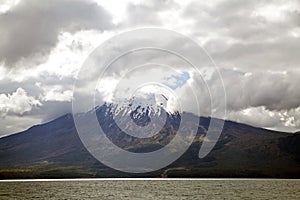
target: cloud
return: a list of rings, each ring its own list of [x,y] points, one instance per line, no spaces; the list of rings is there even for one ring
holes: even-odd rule
[[[298,70],[278,72],[271,71],[259,72],[260,71],[251,73],[236,69],[235,70],[225,69],[221,69],[221,73],[225,86],[227,96],[228,108],[234,110],[239,110],[244,109],[250,107],[256,107],[265,106],[266,109],[279,111],[282,110],[287,110],[299,107],[300,105],[300,92],[297,88],[300,83],[300,79],[296,77],[300,77],[300,71]]]
[[[18,62],[29,60],[31,63],[34,59],[39,62],[43,62],[40,57],[47,56],[51,49],[55,46],[58,41],[58,35],[62,32],[74,32],[82,30],[93,29],[104,31],[112,28],[111,17],[109,13],[100,6],[89,1],[73,0],[48,0],[44,1],[36,0],[27,0],[20,2],[5,13],[0,14],[0,26],[1,30],[0,41],[0,60],[5,62],[5,66],[11,67],[15,66]]]
[[[300,108],[300,92],[298,88],[300,81],[300,71],[298,70],[280,72],[268,71],[262,72],[258,71],[250,73],[240,69],[235,69],[219,68],[224,85],[225,86],[226,98],[227,119],[241,122],[256,126],[270,128],[280,130],[291,130],[300,129],[300,115],[296,113]],[[211,110],[218,107],[219,102],[218,99],[223,97],[217,95],[222,93],[222,86],[218,80],[217,71],[211,70],[209,71],[210,76],[202,76],[208,86],[212,90],[208,91],[203,88],[201,89],[198,83],[201,77],[197,74],[191,76],[194,81],[189,83],[194,87],[198,88],[197,92],[200,97],[199,101],[200,106],[202,109],[201,114],[206,115],[210,115]],[[185,93],[185,88],[189,85],[185,85],[184,87],[179,89],[182,97],[184,102],[189,105],[191,113],[193,111],[194,105],[189,101],[189,97]],[[210,108],[210,101],[215,102],[214,107]],[[212,100],[211,97],[217,98]],[[210,70],[202,70],[206,72]]]
[[[299,69],[300,63],[300,4],[298,0],[285,1],[281,0],[262,1],[258,0],[248,1],[231,0],[203,1],[182,1],[178,0],[166,1],[157,0],[151,1],[128,0],[116,5],[112,2],[71,0],[29,0],[11,3],[5,0],[0,9],[0,66],[1,116],[7,116],[1,120],[2,134],[11,133],[36,123],[53,119],[71,111],[71,91],[78,70],[91,51],[106,39],[120,32],[137,27],[156,26],[177,31],[189,36],[204,47],[219,67],[226,88],[228,119],[279,130],[293,130],[300,129],[300,94],[298,89],[300,73]],[[197,55],[202,64],[201,76],[183,65],[177,59],[168,57],[162,52],[138,53],[127,57],[107,71],[107,82],[102,84],[104,96],[100,97],[110,102],[115,97],[111,88],[121,76],[127,73],[133,77],[124,77],[122,88],[150,79],[152,75],[155,81],[168,79],[169,84],[183,100],[191,113],[196,109],[187,91],[188,87],[197,88],[202,115],[211,115],[211,105],[218,106],[221,102],[221,85],[215,70],[211,66],[210,59],[208,63],[195,51],[190,51],[188,56]],[[162,69],[155,72],[150,67],[140,73],[128,72],[126,66],[145,64],[145,61],[167,64],[181,72],[188,71],[189,80]],[[164,37],[158,34],[151,37],[168,48],[181,53],[186,51],[182,41]],[[12,108],[11,99],[14,94],[16,99],[22,99],[22,108]],[[134,47],[138,43],[128,44],[122,40],[117,42],[114,50],[118,53],[120,45]],[[211,102],[210,95],[204,85],[203,80],[209,85],[215,99]],[[98,79],[100,67],[87,70]],[[86,87],[82,86],[82,92],[87,87],[94,89],[91,79]],[[104,52],[106,57],[113,52]]]
[[[11,94],[0,94],[0,113],[2,117],[4,117],[9,114],[12,115],[22,115],[26,112],[27,112],[31,111],[33,107],[40,106],[42,105],[40,101],[35,98],[31,96],[28,96],[25,90],[19,87],[16,91]]]
[[[0,81],[0,90],[3,94],[1,96],[6,96],[6,104],[0,103],[5,109],[2,109],[0,116],[5,117],[1,119],[0,127],[3,128],[2,131],[3,134],[12,133],[14,132],[10,130],[15,130],[20,131],[23,125],[23,130],[29,127],[31,121],[32,123],[31,125],[39,123],[48,121],[72,111],[71,107],[72,89],[74,81],[74,77],[67,76],[62,78],[59,74],[55,74],[49,73],[45,71],[41,71],[36,77],[36,75],[22,80],[21,82],[9,79],[9,76]],[[8,113],[6,109],[13,107],[16,109],[15,102],[10,99],[8,101],[7,97],[11,96],[19,90],[20,87],[22,92],[26,90],[26,94],[30,99],[34,99],[40,103],[39,105],[33,106],[25,112],[23,114],[12,112],[12,109]],[[24,99],[22,95],[15,95],[15,99],[21,102],[27,102],[25,97]],[[15,123],[18,123],[18,126],[13,127]],[[33,69],[29,70],[33,72]],[[21,122],[23,118],[24,122]],[[7,129],[5,127],[11,127]]]
[[[130,3],[127,5],[126,12],[126,18],[121,22],[120,22],[119,26],[123,28],[132,28],[142,26],[142,27],[147,26],[162,26],[163,24],[164,19],[160,17],[160,14],[165,11],[173,8],[179,6],[172,0],[154,0],[150,1],[143,1],[136,3]]]
[[[183,85],[187,82],[190,77],[188,72],[185,71],[180,74],[178,75],[173,75],[169,77],[165,77],[164,80],[165,80],[165,84],[171,88],[171,89],[175,89],[182,86]]]
[[[260,127],[271,128],[279,126],[281,126],[281,123],[284,123],[283,115],[281,113],[277,112],[273,112],[269,110],[268,110],[263,106],[259,106],[261,107],[252,107],[235,112],[229,112],[228,115],[229,119],[233,120],[234,121],[241,122],[255,126]]]
[[[57,86],[45,87],[47,86],[42,87],[44,91],[42,98],[43,101],[52,101],[67,102],[71,102],[73,94],[73,91],[71,90],[63,90],[65,89],[61,86],[59,86],[55,85]]]
[[[0,0],[0,13],[4,13],[8,11],[12,6],[16,5],[19,1],[20,0]]]
[[[40,118],[36,118],[33,116],[23,115],[22,117],[13,115],[7,115],[5,118],[0,120],[0,126],[1,128],[0,133],[0,137],[3,136],[23,131],[28,128],[36,124],[38,124],[42,122]]]
[[[249,70],[264,70],[267,65],[268,69],[280,70],[284,68],[292,69],[300,65],[299,57],[300,55],[298,49],[300,45],[299,41],[300,33],[299,24],[296,24],[300,7],[299,1],[250,1],[244,2],[233,0],[227,1],[214,2],[214,5],[205,4],[195,1],[186,7],[182,13],[182,17],[195,20],[191,33],[203,45],[218,64],[230,68],[237,67]]]

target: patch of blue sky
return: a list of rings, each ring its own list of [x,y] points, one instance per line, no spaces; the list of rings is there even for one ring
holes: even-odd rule
[[[164,83],[169,87],[172,89],[175,89],[180,87],[184,85],[190,78],[190,76],[188,72],[185,71],[183,72],[182,73],[178,75],[174,75],[164,78]]]

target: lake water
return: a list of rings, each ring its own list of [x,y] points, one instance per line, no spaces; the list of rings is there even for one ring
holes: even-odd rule
[[[108,180],[70,180],[64,181],[60,180],[54,181],[45,180],[43,181],[26,181],[0,182],[0,199],[134,199],[184,199],[255,199],[300,199],[300,180],[290,180],[270,179],[266,180],[250,179],[200,179],[188,180],[184,179],[148,180],[137,179],[133,180]]]

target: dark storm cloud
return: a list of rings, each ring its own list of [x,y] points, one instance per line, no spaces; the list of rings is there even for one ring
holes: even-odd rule
[[[255,69],[259,69],[264,70],[265,68],[279,70],[283,68],[294,68],[299,66],[300,62],[300,52],[298,51],[300,44],[299,38],[291,35],[295,28],[299,27],[299,19],[300,4],[293,0],[297,6],[292,7],[291,9],[281,10],[279,8],[286,5],[286,2],[278,1],[223,1],[213,6],[202,5],[198,2],[194,2],[185,9],[183,16],[195,20],[193,32],[196,37],[208,37],[208,41],[204,43],[204,46],[218,63],[222,63],[223,65],[234,66],[250,70]],[[272,14],[259,10],[269,6],[273,6]]]
[[[36,0],[26,0],[21,2],[7,12],[0,15],[0,61],[4,61],[6,66],[11,67],[15,65],[20,59],[32,59],[33,56],[47,56],[49,52],[56,44],[58,40],[58,34],[63,31],[73,32],[86,29],[106,30],[112,28],[111,17],[108,12],[96,4],[88,1],[74,0],[48,0],[44,1]]]
[[[300,83],[300,71],[293,71],[282,73],[273,72],[269,71],[263,72],[248,73],[244,71],[239,70],[221,69],[222,76],[226,90],[227,100],[227,105],[229,110],[236,110],[236,111],[244,109],[251,107],[258,107],[263,106],[267,109],[271,111],[277,111],[294,109],[300,107],[300,90],[297,89]]]
[[[254,42],[247,44],[240,43],[232,45],[220,52],[215,52],[214,57],[215,58],[226,64],[230,64],[232,66],[241,66],[246,69],[251,70],[251,69],[266,70],[282,70],[291,69],[299,67],[300,63],[299,56],[300,58],[300,53],[299,49],[300,45],[300,38],[283,37],[273,42],[263,42],[265,43],[258,42]]]

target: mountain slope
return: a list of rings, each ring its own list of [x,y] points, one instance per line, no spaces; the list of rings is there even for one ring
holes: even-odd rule
[[[50,122],[32,127],[25,131],[0,139],[0,178],[50,178],[77,177],[191,177],[275,177],[300,178],[300,161],[299,157],[300,139],[300,133],[292,134],[267,130],[229,121],[225,121],[224,129],[218,142],[211,153],[203,159],[198,159],[198,153],[210,119],[201,116],[197,135],[192,145],[183,156],[166,168],[148,174],[129,174],[116,171],[105,166],[90,155],[81,142],[75,128],[72,114],[67,114]],[[180,119],[179,113],[166,113],[167,117],[165,127],[156,135],[150,138],[137,139],[123,133],[114,122],[112,116],[113,106],[104,104],[96,110],[99,122],[106,131],[107,136],[117,145],[129,151],[138,152],[148,152],[161,148],[171,140],[176,133]],[[137,123],[147,123],[148,112],[146,115],[141,114],[137,115]],[[193,117],[197,117],[189,113],[180,113]]]

